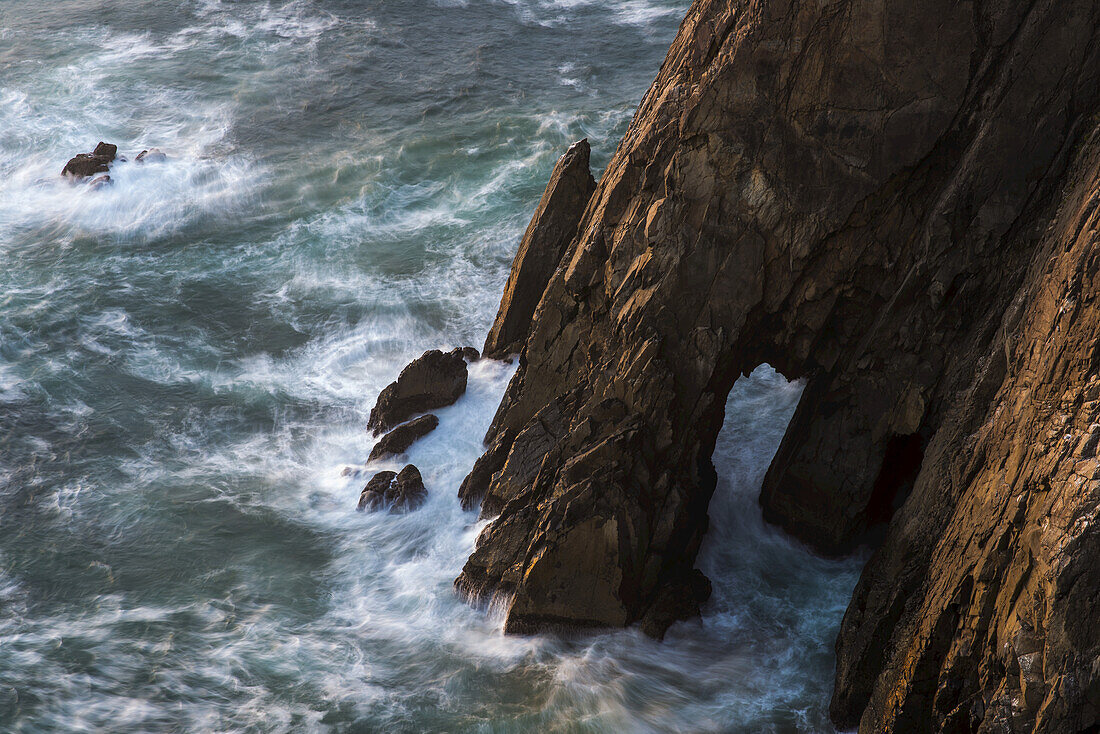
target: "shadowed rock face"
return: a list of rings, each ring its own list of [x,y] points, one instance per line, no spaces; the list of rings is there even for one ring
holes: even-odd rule
[[[92,153],[86,153],[78,154],[67,162],[62,171],[63,176],[81,179],[108,171],[111,163],[115,160],[117,153],[117,145],[99,142]]]
[[[376,474],[368,483],[361,494],[357,510],[374,510],[388,505],[393,513],[407,512],[420,506],[425,501],[427,493],[420,473],[416,465],[408,464],[398,473],[383,471]]]
[[[453,404],[466,390],[468,374],[467,365],[460,348],[447,353],[432,349],[426,352],[403,369],[397,380],[387,386],[380,394],[368,420],[368,427],[376,436],[390,430],[417,414]]]
[[[398,426],[382,437],[374,447],[368,458],[368,462],[404,453],[415,441],[435,429],[439,425],[439,420],[436,416],[429,414],[414,419]]]
[[[483,355],[490,358],[501,358],[520,351],[527,337],[532,317],[544,290],[568,246],[575,236],[580,219],[596,185],[589,171],[590,146],[586,139],[573,144],[557,163],[534,215],[519,245],[504,292],[497,316],[484,345]]]
[[[763,485],[764,515],[824,553],[843,553],[870,536],[881,539],[854,595],[839,636],[834,720],[867,732],[982,731],[1084,731],[1100,721],[1097,634],[1086,609],[1100,594],[1095,523],[1100,487],[1094,456],[1100,436],[1099,320],[1094,309],[1099,149],[1093,138],[1098,97],[1100,9],[1092,0],[969,2],[950,0],[841,0],[829,3],[696,1],[588,205],[577,233],[538,303],[517,371],[487,435],[488,450],[463,486],[463,497],[493,517],[456,583],[467,594],[509,593],[506,630],[640,624],[653,635],[694,611],[707,592],[693,568],[716,478],[710,459],[731,384],[764,361],[806,384],[804,395]]]

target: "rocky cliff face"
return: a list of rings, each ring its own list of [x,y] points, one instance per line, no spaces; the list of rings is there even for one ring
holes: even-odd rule
[[[1100,312],[1095,308],[1100,157],[1097,127],[1100,9],[1092,0],[835,0],[831,2],[696,0],[534,311],[517,371],[486,438],[490,446],[463,489],[495,517],[456,583],[470,594],[510,594],[506,630],[639,623],[653,635],[698,609],[710,586],[693,567],[715,478],[710,458],[732,382],[765,361],[808,386],[761,490],[764,515],[824,553],[843,553],[862,541],[876,544],[840,631],[833,717],[867,732],[1085,732],[1100,728],[1100,633],[1092,619],[1100,593],[1100,461]]]
[[[482,353],[489,358],[501,358],[520,352],[526,340],[534,312],[545,288],[567,248],[576,235],[579,221],[596,186],[589,169],[590,146],[586,139],[574,144],[558,161],[534,215],[518,247],[504,292],[498,314],[488,335]]]

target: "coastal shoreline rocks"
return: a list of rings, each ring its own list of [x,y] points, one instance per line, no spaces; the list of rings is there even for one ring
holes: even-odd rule
[[[400,472],[382,471],[375,474],[363,489],[356,510],[376,510],[386,506],[394,513],[407,512],[417,508],[426,500],[427,492],[421,475],[416,465],[408,464]]]
[[[119,156],[117,145],[100,141],[90,153],[79,153],[69,160],[62,169],[61,177],[77,181],[86,181],[91,189],[98,188],[112,183],[111,177],[107,174],[112,164],[126,161],[125,157]],[[135,162],[140,164],[164,162],[169,158],[160,148],[144,149],[134,158]]]
[[[439,417],[426,411],[452,405],[465,393],[468,379],[467,363],[480,359],[479,351],[471,347],[461,347],[445,353],[438,349],[426,351],[403,368],[397,379],[381,391],[370,414],[368,428],[376,436],[384,434],[376,443],[367,460],[367,464],[403,454],[419,439],[431,432],[439,425]],[[361,494],[357,509],[361,510],[387,503],[406,510],[418,506],[426,495],[419,469],[410,463],[399,473],[384,471],[375,474]],[[363,469],[348,467],[343,470],[343,476],[359,477]]]
[[[117,159],[117,145],[99,142],[91,153],[80,153],[69,160],[65,165],[62,171],[62,176],[80,180],[86,179],[100,173],[105,173],[109,170],[110,164]]]
[[[1100,6],[1090,0],[961,4],[953,0],[802,3],[696,0],[583,213],[546,283],[505,296],[485,352],[519,353],[519,365],[486,436],[486,451],[461,487],[462,502],[490,518],[454,585],[466,595],[506,597],[505,632],[635,625],[658,637],[675,621],[697,614],[706,589],[695,566],[717,477],[711,458],[732,384],[764,363],[806,387],[761,488],[762,516],[823,555],[841,556],[870,543],[873,549],[840,628],[831,716],[838,727],[869,733],[1096,731],[1100,726],[1100,635],[1091,620],[1100,590],[1100,475],[1097,459],[1100,306],[1100,128],[1093,114],[1100,99]],[[509,283],[526,280],[525,252]]]
[[[445,353],[437,349],[427,351],[404,367],[397,379],[382,390],[368,419],[368,428],[375,436],[386,433],[415,415],[451,405],[465,393],[468,378],[467,359],[472,354],[477,355],[476,349],[469,351],[458,349]]]
[[[417,440],[426,435],[438,426],[439,420],[435,415],[426,414],[399,425],[391,430],[380,439],[372,450],[368,458],[368,463],[393,456],[402,454]]]

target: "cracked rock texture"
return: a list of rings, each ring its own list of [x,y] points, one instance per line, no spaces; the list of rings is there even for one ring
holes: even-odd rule
[[[368,458],[368,462],[370,462],[405,453],[414,442],[434,430],[439,425],[439,420],[435,415],[427,414],[413,419],[396,427],[383,436],[374,446]]]
[[[1100,648],[1095,606],[1100,599],[1100,463],[1100,325],[1097,239],[1100,157],[1097,128],[1100,8],[1093,0],[696,0],[590,201],[534,312],[517,371],[487,435],[488,449],[463,486],[463,500],[494,516],[455,584],[470,595],[507,594],[506,630],[639,624],[652,635],[696,611],[710,588],[693,567],[716,478],[710,459],[731,384],[763,362],[807,383],[803,397],[761,489],[764,516],[824,553],[842,553],[865,541],[875,545],[838,635],[833,718],[864,732],[1096,732],[1100,726]]]
[[[416,509],[426,500],[427,492],[421,475],[416,465],[408,464],[400,472],[384,471],[375,474],[362,491],[357,508],[359,510],[374,510],[388,506],[392,512],[401,513]]]
[[[536,307],[565,250],[576,235],[579,221],[596,186],[589,170],[590,145],[585,139],[572,145],[556,164],[544,193],[517,250],[496,318],[484,344],[483,355],[490,358],[502,358],[520,351],[527,337]]]
[[[447,353],[437,350],[428,350],[407,365],[396,380],[383,389],[371,411],[368,421],[368,428],[376,436],[389,431],[415,415],[453,404],[466,392],[468,372],[464,349],[456,349]],[[476,351],[466,347],[475,355]]]

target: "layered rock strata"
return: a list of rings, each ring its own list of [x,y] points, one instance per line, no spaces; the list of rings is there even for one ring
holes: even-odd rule
[[[489,448],[463,486],[464,498],[492,517],[456,584],[467,593],[508,595],[507,631],[640,623],[653,635],[696,610],[708,591],[694,565],[716,476],[710,459],[732,382],[765,361],[807,386],[760,493],[765,516],[824,553],[843,553],[865,540],[879,545],[860,581],[839,635],[834,720],[867,732],[1095,732],[1100,721],[1100,647],[1091,617],[1100,589],[1097,519],[1100,374],[1096,289],[1100,148],[1096,141],[1100,7],[1090,1],[837,0],[833,2],[697,0],[591,199],[533,314],[517,371],[486,437]]]
[[[368,462],[402,454],[417,440],[435,429],[439,425],[439,420],[435,415],[427,414],[413,419],[396,427],[383,436],[374,446],[368,458]]]
[[[526,340],[532,317],[543,292],[568,246],[576,234],[579,221],[596,186],[589,169],[590,145],[585,139],[572,145],[555,165],[548,184],[517,250],[496,319],[488,335],[482,352],[486,357],[498,359],[519,352]]]

